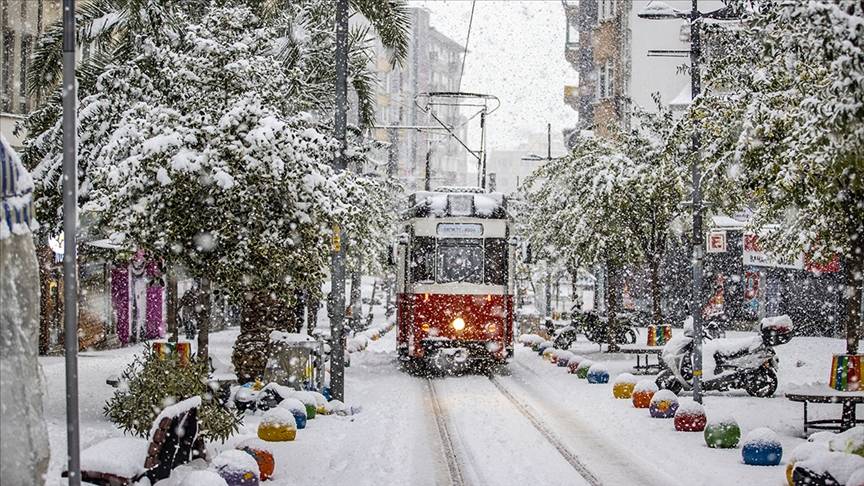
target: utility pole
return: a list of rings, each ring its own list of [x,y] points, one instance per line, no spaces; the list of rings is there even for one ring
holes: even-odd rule
[[[344,348],[345,274],[344,250],[340,243],[342,239],[341,228],[337,226],[334,230],[331,264],[331,291],[330,296],[331,310],[331,378],[330,387],[333,398],[344,401],[344,375],[345,369]],[[336,78],[335,82],[336,96],[336,109],[334,119],[334,136],[339,142],[339,150],[332,166],[338,174],[346,168],[345,152],[347,148],[347,67],[348,45],[348,0],[336,0]]]
[[[77,357],[78,353],[78,325],[77,212],[78,175],[77,158],[77,92],[75,66],[76,31],[75,20],[75,0],[63,0],[63,83],[62,91],[63,113],[63,139],[63,220],[64,242],[63,276],[64,284],[64,336],[66,393],[68,481],[69,486],[77,486],[81,485],[80,464],[80,446]]]
[[[693,154],[693,161],[691,166],[692,186],[692,212],[693,252],[692,256],[693,264],[692,274],[693,284],[691,302],[691,313],[693,320],[694,343],[692,359],[693,369],[693,397],[696,402],[702,403],[702,355],[703,350],[702,301],[701,294],[703,274],[703,261],[705,250],[703,241],[701,183],[700,144],[698,133],[694,128],[691,138],[691,147]],[[697,0],[692,0],[690,16],[691,32],[690,60],[691,64],[691,104],[701,92],[700,65],[699,67],[701,46],[700,37],[700,21]]]
[[[702,403],[702,359],[703,347],[702,298],[703,262],[705,250],[702,219],[704,210],[702,201],[700,151],[701,143],[698,131],[694,130],[691,136],[691,149],[693,156],[691,167],[691,174],[693,190],[691,203],[692,223],[692,261],[691,316],[693,320],[693,336],[694,342],[692,358],[693,370],[693,397],[696,402]],[[659,13],[640,13],[637,17],[653,20],[686,19],[690,21],[690,51],[663,50],[647,52],[649,56],[682,57],[689,54],[691,82],[691,104],[701,93],[700,63],[701,59],[701,19],[708,18],[723,20],[733,20],[737,18],[727,6],[711,12],[703,13],[698,10],[698,0],[691,0],[691,8],[689,12],[672,9],[665,9]]]

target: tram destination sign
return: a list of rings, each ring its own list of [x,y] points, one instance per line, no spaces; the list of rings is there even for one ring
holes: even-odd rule
[[[443,237],[481,237],[483,234],[483,225],[478,223],[439,223],[437,226],[437,235]]]

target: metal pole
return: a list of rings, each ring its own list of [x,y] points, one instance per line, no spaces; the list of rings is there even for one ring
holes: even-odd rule
[[[550,161],[552,160],[551,153],[551,123],[547,123],[547,160]]]
[[[703,275],[703,267],[704,245],[702,231],[701,169],[699,161],[700,140],[695,128],[691,140],[693,155],[693,160],[691,170],[693,190],[692,197],[693,253],[691,312],[693,320],[694,343],[692,359],[693,367],[693,397],[696,402],[702,403],[702,345],[703,341],[701,292]],[[695,98],[700,94],[701,84],[699,69],[700,53],[701,49],[699,15],[697,4],[697,0],[692,0],[692,7],[690,16],[691,26],[691,47],[690,51],[691,71],[691,103],[695,102]]]
[[[480,126],[481,124],[481,144],[480,151],[481,155],[478,161],[481,166],[480,181],[480,187],[485,190],[486,186],[486,152],[485,148],[486,144],[485,129],[485,122],[486,112],[485,107],[481,113]]]
[[[431,159],[432,145],[431,141],[427,140],[427,149],[425,161],[424,191],[431,191]]]
[[[81,484],[80,465],[78,383],[77,357],[78,349],[78,308],[77,241],[76,237],[77,225],[77,194],[78,190],[77,167],[77,125],[76,121],[77,97],[75,70],[75,0],[64,0],[63,25],[63,214],[64,247],[63,274],[64,288],[64,335],[66,387],[67,443],[69,486],[77,486]]]
[[[344,250],[341,244],[334,244],[331,262],[331,380],[330,387],[333,398],[344,401],[344,344],[343,339],[345,300],[345,273]],[[336,109],[334,119],[334,135],[339,142],[340,149],[333,165],[336,172],[340,172],[346,169],[345,151],[347,147],[346,128],[347,120],[347,66],[348,44],[348,0],[336,0],[336,78],[335,82],[336,94]],[[334,241],[342,241],[341,228],[336,227]]]

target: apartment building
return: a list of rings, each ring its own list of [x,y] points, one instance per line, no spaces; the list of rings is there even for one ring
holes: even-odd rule
[[[56,20],[60,18],[61,0],[3,0],[0,4],[0,26],[2,33],[0,37],[0,133],[16,148],[20,148],[23,138],[22,134],[15,135],[15,127],[36,105],[38,101],[35,97],[29,96],[25,82],[30,64],[31,57],[35,49],[37,40],[46,27]]]
[[[663,105],[685,106],[689,103],[690,78],[681,68],[689,64],[689,21],[685,19],[657,20],[642,19],[638,16],[653,0],[563,0],[566,22],[566,34],[565,57],[579,75],[578,85],[564,87],[564,99],[578,114],[578,130],[591,129],[601,136],[606,134],[609,123],[630,125],[632,111],[637,107],[649,111],[657,111],[652,95],[658,94]],[[721,0],[703,0],[698,3],[701,11],[711,11],[724,6]],[[691,0],[666,0],[666,4],[681,11],[690,11]],[[659,55],[657,51],[677,51],[677,55]]]
[[[372,137],[390,146],[377,154],[389,172],[401,178],[409,189],[423,189],[427,156],[429,160],[432,186],[476,184],[476,172],[471,173],[467,151],[444,131],[424,128],[439,126],[430,116],[417,107],[414,101],[417,94],[432,92],[450,92],[459,90],[459,80],[464,46],[430,26],[430,11],[422,8],[411,8],[412,28],[408,57],[403,66],[391,66],[388,53],[377,41],[375,48],[376,56],[374,60],[380,83],[377,96],[377,121]],[[456,106],[436,109],[436,114],[462,138],[466,137],[467,129],[462,125],[464,117]]]

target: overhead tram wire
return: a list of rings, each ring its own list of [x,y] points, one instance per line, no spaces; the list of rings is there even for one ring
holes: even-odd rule
[[[461,84],[464,74],[465,62],[467,57],[468,47],[469,44],[471,31],[473,23],[473,18],[476,5],[476,0],[473,0],[470,13],[469,22],[464,49],[462,62],[460,72],[459,80],[457,86],[457,92],[461,92]]]
[[[473,23],[473,18],[476,5],[476,0],[473,0],[472,3],[465,43],[460,71],[460,75],[458,80],[456,92],[461,92],[461,83],[463,78],[466,58],[467,58],[468,46]],[[431,143],[436,146],[447,140],[451,139],[453,136],[452,134],[443,137]],[[468,123],[473,118],[473,116],[467,120],[458,126],[460,127]],[[429,148],[431,149],[431,144]]]

